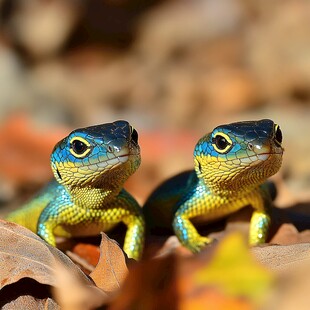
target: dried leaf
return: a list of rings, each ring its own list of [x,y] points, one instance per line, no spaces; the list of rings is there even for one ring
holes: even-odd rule
[[[0,289],[8,285],[16,282],[23,278],[27,277],[35,280],[40,283],[49,285],[56,286],[57,282],[54,275],[56,262],[59,262],[71,271],[74,275],[76,277],[85,283],[85,285],[91,285],[92,283],[72,261],[64,254],[56,248],[50,246],[39,237],[27,229],[16,224],[0,220],[0,233],[1,237],[0,244]]]
[[[34,280],[29,278],[24,278],[13,284],[5,286],[4,288],[0,290],[0,309],[49,309],[53,310],[55,309],[59,310],[59,307],[55,301],[51,297],[50,286],[41,284]]]
[[[98,263],[100,258],[100,251],[99,247],[91,244],[82,243],[78,243],[78,244],[74,246],[73,251],[74,253],[83,259],[89,264],[95,267]]]
[[[304,263],[310,263],[310,243],[299,243],[301,244],[285,245],[281,246],[277,245],[261,247],[256,247],[252,249],[252,252],[259,261],[264,265],[274,270],[281,271],[285,271],[292,268]]]
[[[95,267],[87,262],[85,259],[70,251],[66,251],[66,253],[70,259],[82,269],[84,273],[89,275],[94,269]]]
[[[193,254],[190,250],[183,246],[182,246],[180,242],[176,236],[170,236],[166,241],[164,244],[156,254],[155,258],[156,257],[160,257],[165,256],[172,254],[176,254],[178,256],[182,256],[186,257],[188,256],[192,256]]]
[[[72,248],[72,252],[68,250],[67,249],[66,253],[74,263],[81,267],[84,273],[88,275],[92,272],[94,271],[96,265],[98,264],[100,256],[100,251],[99,246],[91,244],[83,243],[78,243]]]
[[[29,310],[35,309],[40,310],[46,310],[44,309],[53,310],[60,310],[60,308],[55,301],[54,301],[50,298],[46,298],[45,300],[41,300],[37,299],[32,296],[21,296],[16,299],[10,302],[5,304],[1,309],[6,310],[14,310],[18,309]]]
[[[98,288],[85,284],[74,276],[69,269],[60,264],[57,264],[56,271],[56,277],[58,285],[53,290],[55,298],[61,307],[61,309],[68,310],[76,310],[93,309],[103,305],[109,297],[105,294]]]
[[[299,232],[296,227],[292,224],[282,224],[276,233],[271,240],[270,243],[283,245],[294,244],[305,242],[310,242],[310,230],[306,230],[302,232]]]
[[[94,271],[90,275],[98,287],[107,292],[111,292],[119,289],[124,280],[127,275],[128,271],[126,264],[126,259],[124,253],[117,243],[113,240],[109,238],[106,234],[102,233],[102,240],[100,246],[100,257],[99,262]]]
[[[0,294],[6,295],[7,303],[14,303],[21,295],[28,295],[40,299],[43,303],[49,295],[48,285],[56,287],[57,295],[59,302],[65,305],[64,309],[89,309],[100,306],[106,301],[106,294],[94,286],[93,282],[64,254],[59,250],[49,245],[36,235],[27,229],[16,224],[0,220],[0,233],[1,237],[0,246]],[[33,281],[32,285],[20,285],[25,281]],[[8,297],[11,287],[14,294],[10,297]],[[22,306],[23,309],[28,309],[26,306]],[[35,287],[34,291],[29,290]],[[34,308],[29,305],[29,309]]]
[[[175,255],[170,255],[158,259],[154,259],[146,261],[142,261],[137,264],[132,266],[123,286],[116,299],[112,303],[108,309],[112,310],[143,309],[178,309],[178,295],[176,282],[177,268],[177,261]]]

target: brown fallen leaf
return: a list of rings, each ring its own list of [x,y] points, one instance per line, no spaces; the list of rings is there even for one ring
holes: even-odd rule
[[[190,256],[194,255],[193,254],[190,250],[183,246],[182,245],[176,236],[170,236],[166,241],[164,244],[156,254],[156,258],[169,255],[171,254],[175,254],[179,256],[183,256],[185,257]]]
[[[286,245],[300,243],[310,242],[310,230],[307,230],[300,232],[297,229],[293,224],[282,224],[276,233],[272,238],[270,241],[271,244],[275,244]]]
[[[217,244],[206,248],[200,253],[196,255],[186,256],[178,252],[143,261],[130,268],[129,274],[117,297],[111,303],[109,309],[115,310],[134,309],[231,309],[253,310],[264,298],[264,293],[268,292],[273,279],[273,274],[256,262],[240,234],[231,234]]]
[[[106,292],[112,292],[120,288],[123,282],[127,275],[128,271],[126,263],[126,259],[124,253],[117,243],[117,242],[109,238],[106,234],[102,233],[102,238],[100,246],[100,258],[98,263],[94,271],[89,275],[93,279],[97,286]]]
[[[43,285],[36,281],[29,278],[24,278],[13,284],[5,286],[4,288],[0,290],[0,309],[22,309],[26,310],[35,309],[49,309],[53,310],[60,309],[58,305],[51,297],[50,287],[47,285]]]
[[[57,264],[56,269],[56,278],[58,283],[57,287],[53,287],[53,292],[56,300],[63,310],[78,310],[93,309],[102,306],[108,299],[108,295],[104,294],[100,289],[93,286],[87,285],[75,277],[68,268],[65,267],[61,264]]]
[[[28,277],[33,279],[43,284],[53,285],[53,286],[57,285],[54,275],[55,267],[56,263],[59,262],[68,268],[72,270],[76,277],[81,279],[86,285],[91,285],[91,282],[82,272],[68,257],[56,248],[49,245],[36,235],[29,230],[19,225],[2,220],[0,220],[0,233],[1,237],[0,242],[0,276],[1,280],[0,285],[0,289],[7,285],[14,283],[23,278]]]
[[[308,271],[310,264],[310,243],[285,246],[276,246],[268,245],[260,247],[249,248],[239,232],[226,236],[216,244],[206,248],[199,254],[186,256],[177,251],[144,261],[132,266],[126,279],[117,296],[110,303],[108,309],[116,310],[131,309],[136,308],[145,309],[232,309],[253,310],[262,307],[262,309],[285,309],[278,306],[286,304],[278,300],[284,297],[280,295],[285,291],[290,298],[286,300],[290,307],[286,307],[287,310],[294,309],[294,299],[297,295],[299,299],[295,305],[309,305],[308,299],[305,293],[309,286],[308,279],[303,279],[302,267]],[[290,283],[301,283],[303,290],[303,295],[299,294],[295,284],[290,285]],[[295,271],[298,267],[301,272],[296,280]],[[304,306],[296,309],[308,309]],[[288,281],[289,285],[285,285]]]
[[[142,309],[177,309],[178,295],[176,282],[177,268],[177,259],[176,255],[170,255],[157,259],[153,259],[139,262],[131,267],[129,274],[124,283],[119,293],[115,299],[110,305],[108,309],[113,310]]]
[[[66,251],[66,253],[70,259],[82,269],[84,273],[88,275],[89,274],[93,271],[95,267],[87,262],[85,259],[74,253],[70,251]]]
[[[85,274],[89,275],[90,273],[94,271],[96,265],[98,264],[100,256],[100,250],[99,246],[91,244],[85,243],[81,243],[79,242],[73,246],[71,251],[66,249],[65,253],[69,256],[71,260],[81,268]]]
[[[44,309],[53,310],[60,310],[60,308],[54,300],[50,298],[46,298],[45,300],[40,300],[31,296],[21,296],[17,298],[17,299],[5,304],[1,309],[4,310],[12,310],[21,309],[25,310],[29,309],[46,310]]]
[[[24,286],[20,289],[17,285],[22,281],[28,279],[40,284],[62,288],[61,284],[55,275],[60,268],[56,266],[61,266],[69,272],[74,281],[85,287],[91,297],[89,300],[91,306],[96,300],[96,307],[106,301],[106,294],[95,287],[93,283],[66,255],[56,248],[49,245],[39,237],[27,229],[19,225],[2,220],[0,220],[0,295],[10,286],[15,287],[15,295],[16,299],[19,295],[25,295]],[[48,292],[44,292],[42,297],[50,297]],[[32,295],[34,292],[30,292],[28,295]],[[15,299],[12,297],[10,303]]]
[[[310,263],[310,243],[299,243],[301,244],[283,245],[272,245],[268,246],[256,247],[252,248],[252,252],[259,261],[264,265],[273,270],[281,271],[285,271],[292,268],[304,263]]]
[[[96,245],[84,243],[79,243],[75,245],[72,251],[73,253],[77,255],[91,266],[93,266],[93,268],[89,271],[93,271],[95,266],[98,264],[100,257],[100,248]]]

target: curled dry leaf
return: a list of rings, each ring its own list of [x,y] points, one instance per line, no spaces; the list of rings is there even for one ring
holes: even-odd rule
[[[32,284],[40,282],[41,286],[46,285],[63,288],[63,283],[56,277],[57,271],[61,268],[69,273],[73,282],[75,282],[86,291],[92,304],[96,300],[96,305],[101,304],[105,301],[106,295],[92,284],[93,283],[68,257],[59,250],[49,245],[36,235],[27,229],[16,224],[0,220],[0,293],[1,294],[9,287],[13,284],[16,289],[15,295],[16,299],[21,295],[24,295],[24,288],[20,288],[20,293],[18,284],[24,281],[31,281],[36,280]],[[31,295],[35,293],[31,292],[26,295]],[[11,302],[15,299],[11,298]],[[22,308],[27,309],[27,307]]]
[[[128,271],[126,263],[126,259],[124,253],[117,243],[117,242],[109,238],[106,234],[102,233],[102,240],[100,246],[100,258],[98,263],[94,271],[90,275],[98,287],[107,292],[111,292],[119,289],[124,280],[127,275]]]
[[[56,262],[59,262],[67,268],[70,269],[73,274],[87,285],[91,285],[91,282],[82,272],[68,257],[56,248],[50,246],[39,237],[27,229],[16,224],[0,220],[0,233],[1,237],[0,242],[0,289],[7,285],[14,283],[23,278],[27,277],[35,280],[40,283],[55,286],[57,285],[54,275]]]
[[[56,267],[56,277],[58,285],[52,289],[56,300],[61,307],[61,309],[70,310],[76,310],[93,309],[102,306],[107,300],[107,295],[100,290],[100,289],[93,286],[87,285],[81,281],[80,281],[73,275],[69,269],[58,263]]]

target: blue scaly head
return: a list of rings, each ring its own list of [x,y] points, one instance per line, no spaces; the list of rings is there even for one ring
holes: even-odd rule
[[[51,164],[54,175],[57,181],[68,188],[81,187],[87,186],[97,188],[103,187],[108,188],[120,188],[130,175],[136,171],[140,164],[140,151],[138,143],[138,135],[136,130],[125,121],[120,120],[115,122],[75,130],[57,144],[54,149],[51,156]]]
[[[283,150],[282,145],[282,134],[279,125],[268,119],[264,119],[259,121],[250,121],[233,123],[216,127],[213,131],[199,140],[194,150],[195,168],[197,175],[207,186],[212,192],[230,195],[233,192],[237,191],[241,192],[245,189],[248,191],[265,181],[269,177],[276,173],[281,166]]]

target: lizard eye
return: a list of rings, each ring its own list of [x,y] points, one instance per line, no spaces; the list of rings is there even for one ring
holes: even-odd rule
[[[280,146],[281,146],[282,142],[282,132],[279,125],[275,125],[274,132],[274,138],[276,143]]]
[[[232,145],[232,142],[228,135],[227,135],[223,133],[216,133],[214,137],[212,139],[212,144],[215,150],[219,153],[224,154],[222,153],[226,153],[231,149]]]
[[[78,158],[85,157],[90,151],[89,143],[85,140],[81,138],[73,138],[70,142],[70,150],[71,154]]]
[[[73,150],[76,154],[83,154],[87,148],[87,145],[81,141],[79,140],[74,140],[71,145],[71,146]]]
[[[131,138],[133,142],[137,144],[138,142],[138,134],[136,130],[132,127],[131,128],[132,132],[131,130]]]

